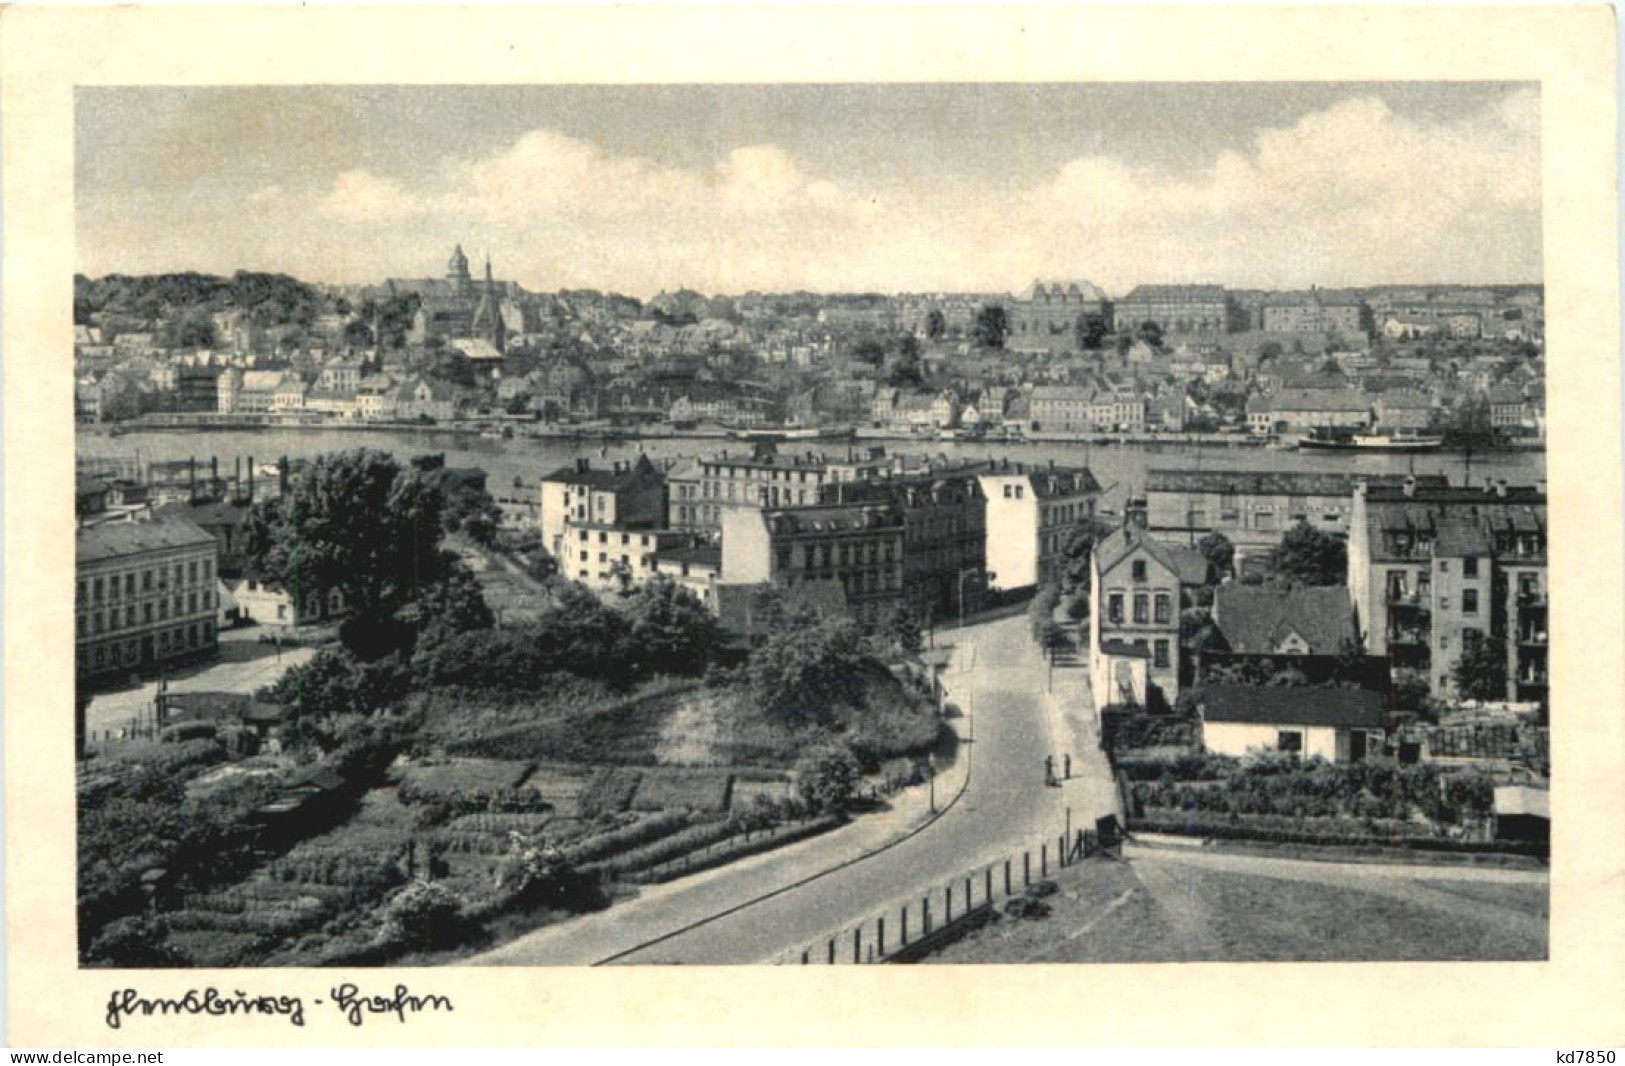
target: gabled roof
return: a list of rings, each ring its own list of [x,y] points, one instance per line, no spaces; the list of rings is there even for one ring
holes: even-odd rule
[[[1227,585],[1216,590],[1212,616],[1230,650],[1237,654],[1274,654],[1282,641],[1294,632],[1309,645],[1309,655],[1336,655],[1346,642],[1355,641],[1353,610],[1348,590],[1342,587],[1309,587],[1280,590],[1258,587]]]
[[[1210,722],[1311,726],[1342,728],[1383,729],[1386,724],[1386,699],[1384,694],[1366,689],[1281,686],[1269,687],[1228,684],[1208,684],[1196,690],[1194,700],[1204,720]]]
[[[1162,566],[1174,574],[1177,580],[1183,585],[1200,585],[1206,582],[1208,565],[1205,556],[1195,550],[1176,548],[1163,543],[1136,526],[1130,525],[1097,542],[1095,551],[1101,575],[1105,575],[1136,551],[1142,548]]]

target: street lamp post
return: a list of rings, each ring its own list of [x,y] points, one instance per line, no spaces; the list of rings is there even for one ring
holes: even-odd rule
[[[971,567],[960,570],[957,575],[958,591],[959,629],[965,626],[965,578],[973,574],[985,573],[984,581],[989,582],[998,575],[985,571],[983,567]]]

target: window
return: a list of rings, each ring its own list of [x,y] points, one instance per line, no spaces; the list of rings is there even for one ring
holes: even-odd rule
[[[1160,623],[1166,623],[1170,621],[1171,611],[1171,601],[1168,595],[1159,593],[1155,597],[1155,622]]]
[[[1441,573],[1449,573],[1449,559],[1441,559],[1439,562],[1439,568]]]
[[[1134,623],[1139,624],[1146,624],[1149,619],[1149,598],[1144,594],[1136,594],[1134,598]]]
[[[1464,614],[1476,614],[1478,611],[1478,590],[1474,589],[1464,589],[1462,596],[1462,610]]]
[[[1441,611],[1448,611],[1451,607],[1451,599],[1449,595],[1445,594],[1441,594],[1439,602]]]
[[[1164,669],[1170,665],[1170,642],[1166,640],[1156,640],[1154,644],[1154,666]]]
[[[1146,563],[1142,560],[1135,560],[1132,565],[1132,576],[1134,581],[1139,582],[1144,582],[1147,578],[1147,568]]]
[[[1108,602],[1108,619],[1115,624],[1123,622],[1124,598],[1121,592],[1114,592],[1109,595]]]
[[[1303,734],[1299,731],[1284,731],[1278,731],[1277,740],[1277,750],[1281,752],[1297,754],[1302,752],[1303,746]]]
[[[1010,485],[1005,485],[1003,488],[1004,498],[1009,499],[1013,498],[1014,494],[1014,486]]]
[[[135,595],[135,575],[133,572],[125,575],[125,593],[126,597]],[[205,576],[207,576],[207,570],[206,568]],[[207,562],[206,561],[205,566],[207,568]]]
[[[1222,509],[1220,512],[1220,524],[1224,526],[1229,526],[1233,527],[1239,524],[1239,511],[1234,509]]]
[[[1478,557],[1466,557],[1463,561],[1463,570],[1464,576],[1471,578],[1478,577]]]

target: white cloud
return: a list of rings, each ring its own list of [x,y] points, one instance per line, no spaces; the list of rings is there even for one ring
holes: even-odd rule
[[[373,222],[399,219],[429,211],[432,207],[431,201],[410,192],[396,182],[379,177],[361,169],[350,169],[338,174],[329,193],[318,202],[316,208],[319,213],[344,220],[358,222]]]
[[[1174,172],[1106,153],[1079,157],[1030,188],[966,190],[924,173],[906,187],[879,189],[808,173],[791,153],[774,143],[733,148],[712,167],[669,167],[547,130],[535,130],[490,156],[453,162],[420,188],[358,168],[340,173],[317,207],[325,218],[378,228],[394,226],[400,239],[453,232],[492,248],[517,277],[539,287],[593,285],[645,293],[680,283],[723,292],[755,288],[1015,288],[1037,274],[1087,275],[1116,293],[1140,282],[1190,280],[1264,286],[1434,280],[1525,280],[1539,276],[1539,97],[1532,89],[1513,93],[1465,118],[1443,121],[1400,116],[1375,97],[1352,98],[1256,136],[1204,165]]]

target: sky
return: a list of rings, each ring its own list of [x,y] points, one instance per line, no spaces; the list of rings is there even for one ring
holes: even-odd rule
[[[1532,84],[1432,83],[1071,84],[690,86],[79,88],[76,100],[76,261],[82,274],[278,270],[311,282],[354,283],[442,275],[453,244],[461,243],[478,268],[488,252],[496,275],[541,291],[588,286],[643,297],[684,286],[710,293],[756,290],[1016,292],[1035,278],[1089,278],[1116,296],[1141,283],[1207,282],[1257,288],[1420,283],[1527,283],[1541,280],[1539,92]]]

